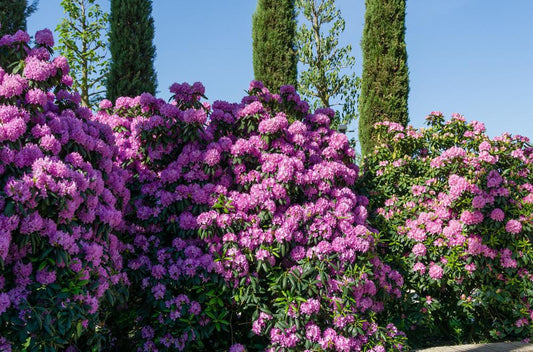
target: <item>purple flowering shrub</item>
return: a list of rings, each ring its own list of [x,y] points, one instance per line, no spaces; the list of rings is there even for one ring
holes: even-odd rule
[[[370,190],[371,209],[377,209],[376,217],[370,222],[377,228],[388,245],[387,251],[395,266],[401,269],[405,282],[402,304],[391,308],[402,314],[398,325],[406,331],[411,330],[410,343],[422,337],[427,342],[429,337],[460,341],[501,340],[531,338],[533,334],[533,245],[533,148],[526,137],[505,135],[491,139],[484,133],[484,125],[476,121],[468,123],[459,115],[455,114],[446,122],[440,112],[434,112],[428,116],[428,128],[419,130],[386,122],[377,124],[381,143],[365,161],[364,187]]]
[[[216,201],[213,195],[216,189],[229,180],[224,176],[220,156],[225,142],[214,143],[213,138],[205,128],[209,106],[200,102],[204,89],[199,82],[192,86],[175,84],[170,88],[174,95],[174,103],[167,103],[146,93],[136,98],[119,97],[114,105],[106,99],[100,103],[100,110],[93,118],[111,126],[115,133],[118,150],[116,161],[128,172],[127,185],[131,192],[131,201],[125,214],[126,228],[121,237],[129,249],[126,254],[128,276],[131,282],[127,304],[119,308],[113,317],[117,350],[136,348],[145,351],[180,351],[186,349],[206,350],[227,347],[228,313],[226,307],[229,297],[221,277],[214,272],[214,258],[198,235],[197,215],[209,209]]]
[[[125,185],[125,172],[111,161],[115,153],[113,132],[108,126],[89,120],[91,111],[79,106],[79,95],[68,90],[72,82],[68,74],[69,66],[62,56],[50,61],[53,39],[49,30],[37,31],[34,48],[29,46],[29,35],[20,31],[13,35],[6,35],[0,39],[0,347],[1,351],[20,350],[22,345],[29,351],[78,350],[103,349],[105,341],[105,309],[101,308],[119,297],[112,287],[127,280],[122,269],[121,244],[115,234],[122,225],[122,211],[129,200],[129,192]]]
[[[214,103],[206,134],[215,136],[216,160],[225,167],[217,187],[213,189],[217,200],[210,210],[197,216],[201,235],[216,256],[215,271],[225,279],[232,293],[232,314],[229,318],[235,351],[243,345],[253,349],[282,350],[381,351],[401,348],[404,338],[392,324],[386,326],[378,325],[377,317],[383,309],[385,301],[399,296],[402,279],[398,272],[382,262],[376,251],[376,233],[367,224],[367,198],[353,192],[352,188],[358,176],[358,167],[351,162],[355,154],[346,137],[328,127],[335,111],[327,109],[308,114],[308,105],[300,100],[292,87],[282,87],[280,94],[271,94],[258,82],[252,82],[248,96],[240,104]],[[204,157],[211,161],[209,148]]]

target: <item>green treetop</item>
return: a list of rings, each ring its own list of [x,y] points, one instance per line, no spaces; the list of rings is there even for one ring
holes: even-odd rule
[[[258,0],[256,11],[253,16],[253,28],[252,32],[253,44],[253,63],[255,79],[263,82],[266,87],[273,92],[277,92],[282,85],[291,85],[296,86],[297,82],[297,59],[295,47],[296,19],[295,5],[294,0]]]
[[[82,106],[91,107],[101,99],[101,94],[105,91],[103,81],[107,73],[108,66],[107,55],[107,25],[109,17],[101,8],[95,0],[62,0],[61,3],[65,16],[57,27],[59,39],[58,51],[67,58],[72,69],[70,73],[73,80],[73,88],[80,92]]]
[[[0,37],[6,34],[14,34],[18,30],[26,30],[26,18],[37,10],[38,0],[33,1],[29,7],[27,0],[0,0]]]
[[[305,19],[298,28],[297,39],[298,57],[304,68],[299,76],[298,87],[300,93],[309,101],[312,108],[329,107],[338,110],[332,122],[332,126],[336,127],[339,123],[347,124],[356,119],[356,112],[357,92],[359,85],[359,79],[354,73],[355,59],[351,54],[351,45],[339,46],[339,38],[345,28],[345,23],[340,11],[336,9],[334,0],[297,0],[297,7]]]
[[[110,41],[111,63],[106,85],[107,91],[107,98],[113,101],[120,96],[136,96],[144,92],[155,94],[157,82],[156,73],[154,68],[155,48],[153,44],[154,32],[154,21],[151,15],[153,3],[149,0],[111,0],[110,27]]]
[[[406,0],[365,0],[366,10],[362,42],[363,64],[362,84],[359,105],[360,118],[359,123],[359,138],[363,155],[371,151],[376,141],[373,125],[380,121],[391,121],[399,123],[405,126],[408,122],[408,100],[409,84],[405,38],[405,14]]]

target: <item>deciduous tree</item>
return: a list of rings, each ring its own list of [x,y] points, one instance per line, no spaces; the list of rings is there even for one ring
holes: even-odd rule
[[[101,7],[96,0],[62,0],[61,3],[65,16],[57,27],[59,35],[59,44],[57,48],[61,54],[67,58],[71,68],[70,74],[73,79],[73,88],[77,89],[81,96],[81,102],[83,106],[91,107],[102,98],[102,94],[105,90],[104,81],[109,66],[107,44],[107,27],[109,16]]]
[[[345,23],[340,11],[336,9],[334,0],[297,0],[297,7],[305,20],[299,26],[297,34],[297,41],[298,57],[304,68],[299,74],[298,87],[299,92],[310,102],[313,108],[326,107],[334,108],[337,112],[332,122],[334,127],[340,123],[347,124],[356,119],[356,112],[357,92],[359,84],[359,80],[354,71],[355,59],[351,54],[352,50],[351,45],[339,46],[339,38],[345,28]]]

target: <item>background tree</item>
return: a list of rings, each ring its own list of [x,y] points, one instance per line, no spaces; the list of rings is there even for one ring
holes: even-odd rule
[[[26,20],[32,13],[36,11],[38,3],[38,0],[34,0],[31,5],[28,6],[28,0],[0,0],[0,37],[6,34],[12,34],[19,30],[26,30]]]
[[[360,116],[359,125],[359,138],[363,155],[371,151],[375,142],[375,134],[373,126],[377,121],[393,121],[406,126],[409,120],[408,115],[408,102],[409,84],[405,38],[405,0],[365,0],[366,10],[362,42],[363,64],[363,72],[361,92],[359,107]]]
[[[155,48],[153,44],[154,32],[154,21],[151,15],[153,3],[149,0],[111,0],[110,27],[110,43],[111,61],[109,74],[107,80],[107,98],[113,101],[119,96],[137,96],[144,92],[155,94],[157,82],[156,73],[154,68]]]
[[[277,92],[282,85],[292,85],[296,87],[297,81],[297,59],[295,47],[296,21],[295,0],[258,0],[257,7],[252,19],[253,25],[252,33],[253,45],[253,63],[255,79],[263,82],[268,89],[273,92]]]
[[[110,16],[101,9],[100,5],[94,0],[62,0],[61,3],[65,16],[56,29],[59,34],[59,44],[56,49],[67,58],[72,69],[69,73],[73,79],[73,87],[81,93],[81,105],[91,107],[102,98],[105,88],[103,82],[106,75],[109,63],[107,59],[107,24]]]
[[[304,68],[299,75],[298,87],[299,91],[310,103],[313,108],[328,107],[334,108],[337,112],[332,122],[332,126],[336,127],[339,123],[347,124],[356,119],[356,112],[357,92],[359,84],[359,79],[353,70],[355,65],[355,59],[351,54],[352,49],[351,45],[339,46],[339,38],[345,28],[345,23],[340,11],[336,9],[334,0],[297,0],[297,7],[305,19],[299,26],[297,36],[298,57]]]

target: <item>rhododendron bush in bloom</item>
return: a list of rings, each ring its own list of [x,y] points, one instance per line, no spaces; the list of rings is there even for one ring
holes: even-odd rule
[[[279,95],[268,92],[259,82],[253,82],[248,96],[240,103],[202,103],[203,85],[173,84],[174,101],[169,104],[146,93],[136,98],[119,98],[116,102],[102,101],[97,115],[79,105],[79,95],[70,91],[69,65],[62,57],[50,59],[53,38],[49,29],[37,32],[33,49],[25,32],[0,38],[0,350],[22,350],[204,350],[208,349],[333,350],[338,351],[400,349],[405,337],[391,324],[379,322],[385,302],[400,295],[401,276],[381,261],[376,252],[376,231],[366,225],[368,199],[350,190],[359,174],[346,138],[328,128],[333,111],[325,110],[310,114],[292,87],[283,87]]]
[[[118,350],[129,350],[136,348],[147,351],[165,350],[172,351],[188,349],[214,350],[229,346],[228,331],[228,309],[229,295],[221,278],[214,272],[214,255],[207,251],[206,244],[198,238],[196,216],[209,208],[216,200],[214,190],[230,182],[220,163],[221,146],[231,145],[231,141],[215,143],[204,127],[209,107],[198,102],[205,89],[198,83],[192,86],[175,84],[171,89],[175,95],[175,102],[170,104],[147,93],[135,98],[121,97],[113,104],[105,99],[100,104],[100,110],[93,118],[111,126],[115,132],[118,153],[116,160],[128,173],[127,185],[131,192],[131,202],[125,214],[126,229],[122,237],[129,250],[124,255],[131,285],[128,303],[116,310],[111,320]]]
[[[531,338],[533,334],[533,246],[533,148],[526,137],[505,135],[491,139],[484,132],[484,126],[476,121],[468,123],[457,113],[447,122],[440,112],[434,112],[428,118],[429,128],[418,130],[388,122],[376,124],[381,139],[373,154],[366,159],[364,186],[370,191],[371,207],[378,210],[373,225],[381,229],[383,238],[388,242],[388,252],[396,267],[401,268],[406,281],[402,305],[397,309],[402,319],[398,324],[406,330],[412,330],[412,342],[422,335],[426,340],[429,336],[466,341],[474,339],[511,340]]]
[[[124,238],[132,238],[128,265],[132,286],[128,308],[117,313],[123,330],[137,332],[133,343],[142,350],[171,350],[231,347],[232,351],[270,348],[274,350],[316,349],[340,351],[399,348],[404,339],[393,325],[378,326],[376,315],[383,310],[384,301],[400,294],[401,276],[380,260],[375,251],[375,233],[366,226],[366,198],[353,193],[351,189],[357,177],[357,167],[349,162],[354,155],[345,136],[328,128],[333,111],[325,110],[309,115],[307,104],[299,100],[292,87],[283,87],[279,95],[271,94],[258,82],[252,82],[249,95],[239,105],[216,101],[212,106],[199,102],[204,91],[201,85],[176,84],[170,87],[175,99],[171,105],[146,94],[136,98],[119,98],[114,106],[105,100],[95,118],[110,125],[115,131],[119,150],[118,161],[130,172],[128,184],[132,193],[131,207],[126,214],[129,229]]]
[[[79,95],[70,93],[69,88],[72,82],[68,74],[69,66],[62,56],[50,61],[50,54],[54,39],[48,29],[36,33],[34,48],[29,47],[29,36],[22,31],[0,38],[0,351],[20,350],[23,346],[30,351],[103,349],[106,328],[102,322],[105,318],[101,306],[117,298],[117,293],[110,289],[126,279],[122,270],[121,245],[114,233],[122,224],[122,210],[129,200],[129,192],[125,187],[124,171],[111,162],[115,153],[113,132],[108,126],[88,120],[92,112],[79,106]]]
[[[280,94],[271,94],[258,82],[252,82],[249,95],[238,105],[213,103],[213,111],[207,131],[224,131],[220,138],[213,132],[228,166],[225,173],[231,180],[214,190],[219,199],[210,210],[196,217],[202,236],[216,255],[215,271],[225,278],[231,288],[234,308],[239,314],[232,316],[233,327],[245,326],[254,333],[258,345],[266,344],[269,350],[333,350],[342,351],[400,349],[403,338],[393,325],[377,326],[376,315],[383,311],[384,301],[400,294],[401,276],[381,261],[377,254],[375,233],[366,224],[366,198],[354,193],[351,188],[358,176],[358,169],[351,161],[355,155],[345,136],[330,129],[329,124],[334,112],[328,109],[307,114],[307,103],[300,102],[292,87],[282,87]],[[236,338],[239,343],[246,337],[244,333]]]

